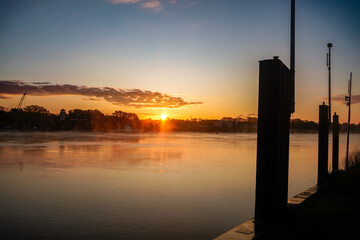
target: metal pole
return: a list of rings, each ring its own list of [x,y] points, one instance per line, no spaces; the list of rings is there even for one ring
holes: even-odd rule
[[[331,47],[333,46],[332,43],[328,43],[328,45],[327,45],[329,49],[328,58],[328,63],[329,79],[329,113],[328,117],[329,121],[329,125],[331,125]]]
[[[291,35],[290,40],[291,44],[290,49],[290,65],[291,81],[290,86],[291,96],[291,100],[290,113],[296,112],[295,111],[295,0],[292,0],[291,3]]]
[[[347,102],[348,108],[348,115],[347,132],[347,141],[346,158],[346,170],[348,170],[349,164],[349,159],[348,161],[349,155],[349,139],[350,127],[351,109],[351,96],[352,78],[352,73],[350,73],[349,87],[348,90],[349,96],[345,98],[348,103]]]

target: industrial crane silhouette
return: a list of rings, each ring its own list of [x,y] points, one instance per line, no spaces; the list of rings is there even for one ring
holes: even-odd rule
[[[26,93],[27,92],[25,92],[22,97],[18,105],[17,109],[20,109],[25,99]]]

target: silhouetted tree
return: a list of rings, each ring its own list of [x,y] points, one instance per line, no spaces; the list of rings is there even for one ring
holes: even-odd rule
[[[140,121],[136,113],[128,113],[121,111],[115,111],[112,115],[116,120],[118,124],[119,127],[124,128],[125,126],[129,126],[135,129],[139,129],[140,127]]]
[[[28,113],[33,113],[42,114],[46,115],[50,113],[47,109],[41,106],[37,105],[29,105],[31,106],[26,106],[23,110]]]

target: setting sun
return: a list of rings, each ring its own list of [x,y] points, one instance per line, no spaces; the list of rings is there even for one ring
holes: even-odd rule
[[[161,117],[162,120],[166,120],[167,119],[167,115],[166,114],[162,114]]]

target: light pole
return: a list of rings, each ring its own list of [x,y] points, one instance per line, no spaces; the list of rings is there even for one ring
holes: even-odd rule
[[[290,48],[290,68],[291,80],[290,84],[291,98],[290,113],[294,113],[295,111],[295,3],[296,5],[295,0],[291,0],[291,24],[290,43],[291,41]]]
[[[347,141],[346,158],[346,165],[345,163],[346,170],[348,170],[348,166],[349,162],[348,163],[349,153],[349,138],[350,126],[351,108],[351,96],[352,78],[352,73],[350,73],[350,77],[348,89],[349,96],[345,96],[345,101],[347,101],[348,111],[348,115],[347,132]]]
[[[328,59],[327,63],[329,74],[329,114],[328,112],[329,125],[331,125],[331,49],[333,45],[331,44],[333,43],[328,43],[327,47],[329,48],[329,52],[327,56],[328,56],[327,61]]]

